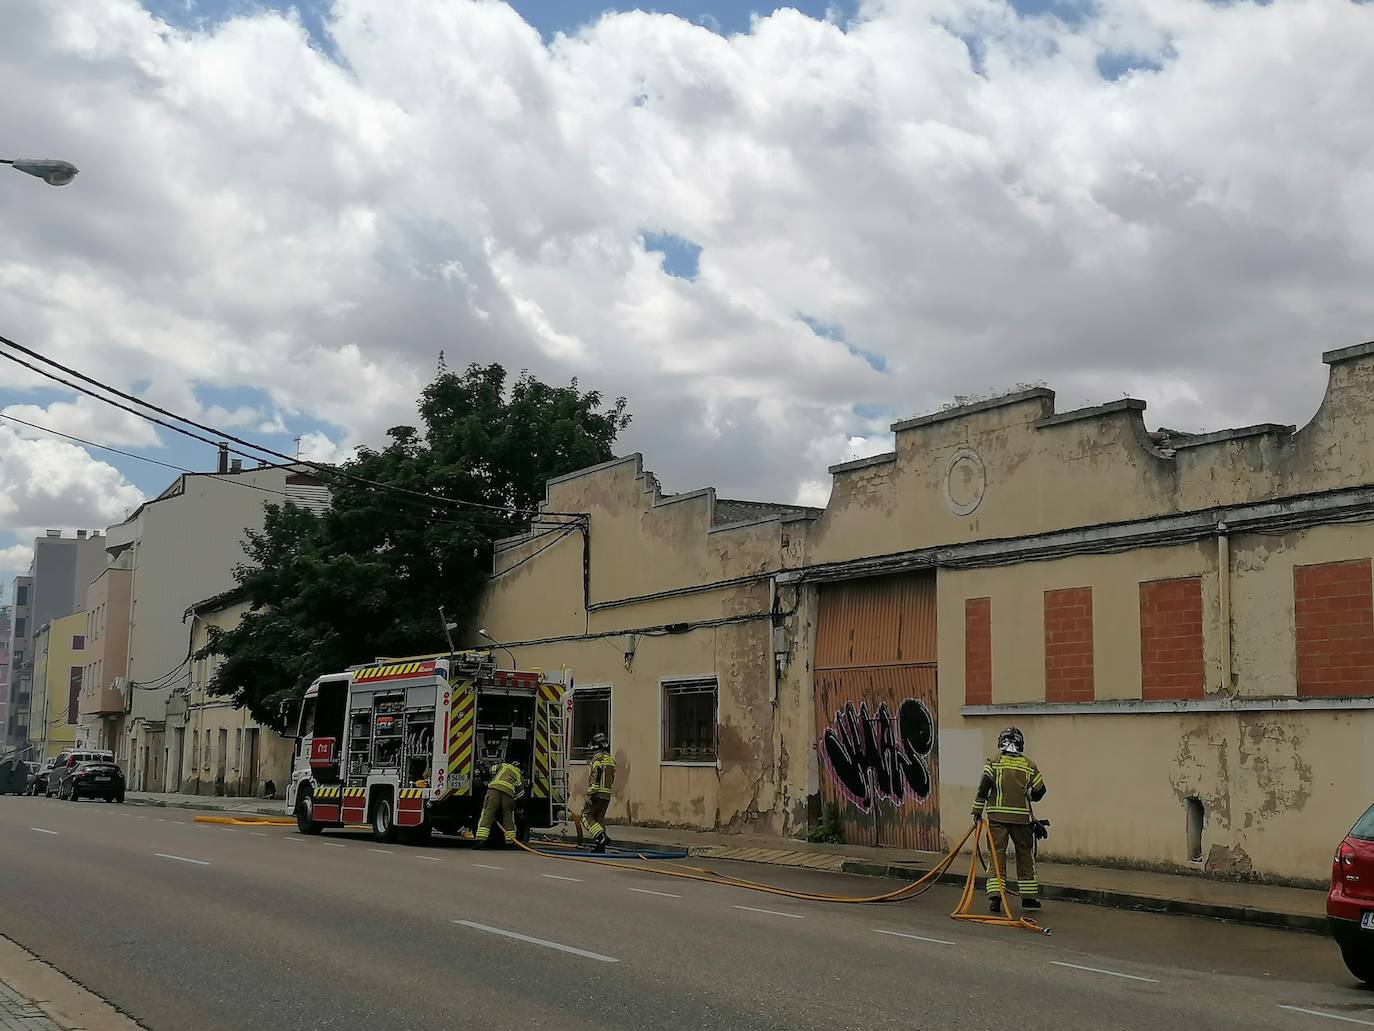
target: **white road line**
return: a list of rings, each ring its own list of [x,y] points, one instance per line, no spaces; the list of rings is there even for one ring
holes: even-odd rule
[[[280,840],[295,843],[299,843],[303,841],[302,837],[294,836],[289,836]]]
[[[56,836],[58,832],[42,828],[34,827],[30,827],[30,829],[37,832]]]
[[[795,919],[804,919],[802,915],[788,913],[739,905],[735,905],[731,907],[740,910]]]
[[[162,818],[152,818],[157,822],[169,822]]]
[[[169,854],[155,853],[154,855],[158,857],[190,864],[201,865],[212,865],[207,861],[183,857]]]
[[[1098,968],[1057,961],[1050,961],[1053,965],[1120,978],[1149,983],[1159,983],[1156,979],[1127,974]]]
[[[347,847],[344,843],[332,842],[325,841],[320,844],[331,847]]]
[[[677,899],[684,897],[680,895],[638,888],[629,888],[628,891],[644,894]]]
[[[391,855],[395,853],[391,850],[388,850],[372,848],[368,848],[367,851],[380,854],[384,854]]]
[[[415,858],[421,859],[426,861],[439,862],[443,861],[441,858],[421,855]]]
[[[616,958],[558,943],[482,924],[464,920],[453,920],[454,923],[470,928],[510,938],[518,941],[541,946],[605,963],[619,963]]]
[[[152,819],[148,817],[143,815],[137,815],[138,819],[147,821]]]
[[[253,836],[267,837],[270,836],[263,832],[248,832]]]
[[[491,870],[501,870],[504,869],[498,866],[477,863],[473,863],[472,866],[479,868]]]
[[[1279,1009],[1345,1022],[1366,1026],[1374,1026],[1374,1021],[1370,1021],[1343,1015],[1295,1006],[1279,1005]]]
[[[542,874],[543,877],[551,879],[556,879],[564,881],[576,882],[580,883],[582,879],[578,878],[552,874]]]
[[[930,943],[946,945],[954,945],[957,943],[947,940],[928,937],[913,934],[881,929],[874,929],[876,933],[907,939]]]

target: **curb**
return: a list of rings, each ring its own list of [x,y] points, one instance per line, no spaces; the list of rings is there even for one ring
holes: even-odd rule
[[[252,808],[231,808],[203,803],[182,802],[182,801],[171,802],[158,799],[125,797],[127,804],[164,808],[173,808],[212,812],[229,815],[284,816],[282,808],[261,806]]]
[[[1126,910],[1141,911],[1169,915],[1199,917],[1305,932],[1326,934],[1326,917],[1226,904],[1166,898],[1118,890],[1042,884],[1040,893],[1045,898]],[[838,871],[819,869],[814,872],[829,872],[912,881],[926,874],[929,869],[916,866],[878,863],[865,860],[852,859],[843,862]],[[629,849],[659,850],[670,847],[684,848],[693,856],[699,855],[715,846],[692,846],[680,843],[644,842],[615,838],[617,847]],[[962,886],[967,874],[947,871],[938,878],[940,883]],[[570,839],[547,833],[532,835],[542,840],[565,841]]]

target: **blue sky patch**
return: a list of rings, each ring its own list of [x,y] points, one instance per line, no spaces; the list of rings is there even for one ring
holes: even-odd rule
[[[827,323],[799,312],[796,317],[811,329],[816,335],[843,344],[851,354],[864,360],[871,368],[880,373],[888,373],[889,367],[887,359],[881,354],[858,347],[847,338],[842,327],[832,323]]]
[[[1117,81],[1134,71],[1160,71],[1163,67],[1163,59],[1173,55],[1170,53],[1162,56],[1125,52],[1106,51],[1099,54],[1096,59],[1097,70],[1103,79],[1110,81]]]
[[[699,270],[699,259],[702,249],[699,245],[671,233],[659,233],[643,230],[642,234],[645,250],[660,253],[663,257],[663,269],[668,275],[689,281],[695,280]]]

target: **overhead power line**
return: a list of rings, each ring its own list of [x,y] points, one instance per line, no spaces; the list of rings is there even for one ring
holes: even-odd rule
[[[189,475],[207,475],[201,472],[85,439],[1,412],[0,419],[11,421],[42,433],[50,434],[83,446],[105,451]],[[466,526],[474,522],[484,522],[488,525],[499,525],[504,528],[509,524],[496,522],[494,516],[473,515],[463,520],[447,519],[434,515],[429,507],[425,506],[424,512],[393,510],[388,513],[398,516],[423,516],[427,521],[444,525]],[[298,498],[287,492],[232,477],[216,477],[217,482],[269,494],[298,502]],[[574,524],[558,523],[557,528]],[[404,498],[407,504],[420,504]]]
[[[525,509],[450,498],[376,481],[335,468],[303,460],[246,440],[178,414],[129,394],[51,359],[4,336],[0,336],[0,343],[113,395],[169,418],[286,462],[301,465],[326,475],[332,475],[374,488],[407,495],[443,505],[480,509],[511,515],[539,514],[577,519],[585,518],[584,514],[546,511],[542,513],[536,508]],[[0,357],[5,357],[48,378],[152,422],[218,447],[221,440],[211,440],[167,423],[56,376],[14,356],[0,352]],[[235,453],[259,461],[256,456],[232,448]]]

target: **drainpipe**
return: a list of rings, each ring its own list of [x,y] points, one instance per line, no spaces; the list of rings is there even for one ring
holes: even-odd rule
[[[1232,653],[1231,582],[1230,551],[1227,524],[1221,520],[1217,525],[1217,551],[1220,645],[1221,689],[1224,695],[1233,694]]]

